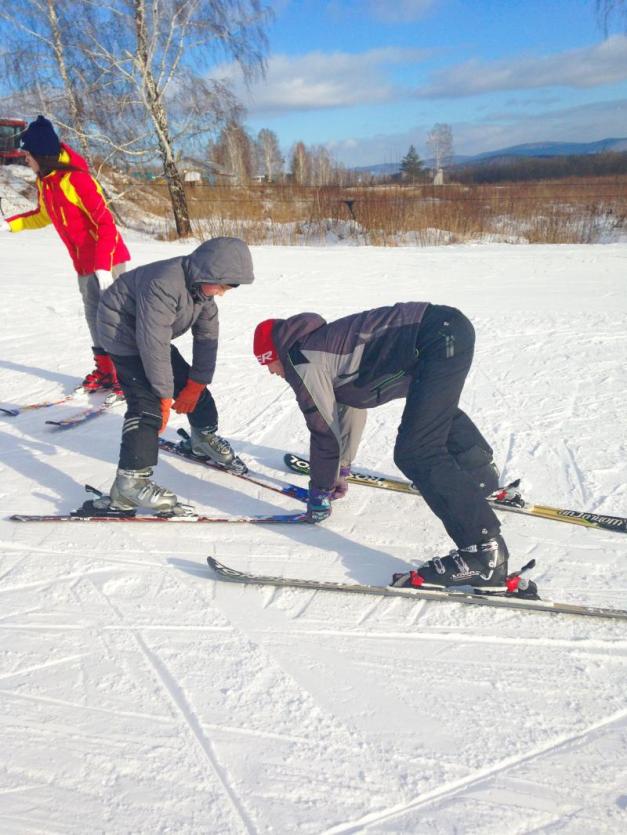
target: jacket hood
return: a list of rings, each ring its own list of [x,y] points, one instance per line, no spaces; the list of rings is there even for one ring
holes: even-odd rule
[[[328,323],[319,314],[313,313],[301,313],[284,320],[278,320],[273,327],[272,332],[273,339],[280,357],[284,364],[286,355],[295,344]]]
[[[226,237],[218,237],[205,242],[198,247],[189,255],[182,258],[182,263],[188,288],[199,283],[226,284],[251,284],[254,280],[253,265],[250,251],[245,242],[238,238]]]
[[[77,152],[72,148],[64,143],[61,143],[61,151],[59,155],[59,161],[70,165],[79,170],[87,172],[89,168],[87,161]]]

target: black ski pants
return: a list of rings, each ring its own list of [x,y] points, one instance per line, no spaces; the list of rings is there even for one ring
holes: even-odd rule
[[[432,304],[425,312],[417,339],[419,358],[408,393],[395,445],[394,460],[399,469],[416,485],[430,508],[442,521],[447,532],[459,548],[477,543],[498,533],[501,525],[466,465],[469,459],[491,461],[492,450],[470,418],[457,406],[473,358],[475,335],[471,322],[457,309]]]
[[[120,469],[134,470],[156,466],[158,459],[158,435],[162,420],[160,399],[154,392],[146,375],[141,359],[138,355],[124,356],[110,354],[115,365],[119,382],[125,395],[127,406],[122,432],[119,462]],[[188,415],[190,425],[198,428],[217,427],[218,419],[216,406],[209,390],[205,389],[198,401],[195,410]],[[184,387],[189,377],[190,366],[175,347],[171,344],[171,360],[174,382],[174,396],[176,397]]]

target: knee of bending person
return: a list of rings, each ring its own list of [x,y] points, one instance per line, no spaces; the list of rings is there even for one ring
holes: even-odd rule
[[[472,470],[466,470],[467,473],[479,487],[484,496],[488,496],[496,491],[499,487],[499,470],[493,462],[489,464]]]
[[[162,416],[159,409],[158,413],[151,411],[142,411],[140,418],[142,424],[147,427],[153,428],[160,429],[162,422]]]
[[[491,464],[493,460],[492,450],[475,445],[468,449],[453,456],[462,470],[471,470]]]
[[[406,475],[410,479],[414,480],[423,474],[427,474],[432,468],[433,455],[434,451],[414,446],[397,442],[394,449],[393,460],[398,469]]]
[[[131,414],[138,417],[144,414],[149,414],[160,415],[161,411],[161,400],[150,389],[135,378],[129,375],[117,365],[118,378],[125,395],[127,410],[127,414]]]
[[[483,448],[478,446],[474,446],[464,452],[454,456],[459,467],[468,474],[479,487],[485,496],[489,495],[498,489],[499,485],[499,471],[493,461],[492,452]]]
[[[413,460],[413,456],[409,447],[397,441],[394,448],[393,455],[393,459],[396,466],[403,472],[405,472],[405,465]]]

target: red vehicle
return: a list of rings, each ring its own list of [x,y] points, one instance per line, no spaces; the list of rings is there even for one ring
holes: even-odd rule
[[[25,129],[27,124],[24,120],[12,118],[0,118],[0,164],[18,163],[23,162],[24,156],[24,152],[19,149],[20,136]]]

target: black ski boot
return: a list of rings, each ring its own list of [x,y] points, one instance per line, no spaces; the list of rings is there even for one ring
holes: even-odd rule
[[[471,587],[480,592],[498,593],[503,594],[507,593],[508,565],[508,549],[501,535],[497,534],[489,540],[452,551],[448,556],[433,558],[415,570],[394,574],[390,585],[397,587],[417,588],[441,590],[462,587]]]

